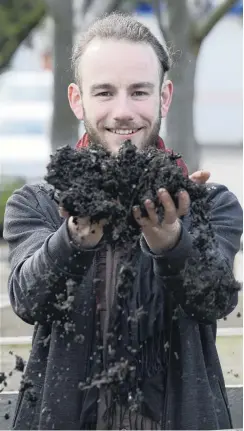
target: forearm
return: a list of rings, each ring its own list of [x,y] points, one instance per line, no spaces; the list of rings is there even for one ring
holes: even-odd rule
[[[46,238],[41,246],[30,256],[24,260],[19,262],[17,266],[12,270],[9,282],[9,291],[11,303],[16,314],[30,323],[52,320],[63,314],[62,305],[59,308],[58,298],[62,298],[68,302],[68,292],[66,282],[71,279],[76,283],[80,284],[84,276],[88,273],[91,268],[95,253],[95,250],[81,250],[73,244],[69,237],[67,229],[66,221],[57,231]]]
[[[56,318],[64,313],[58,303],[59,300],[65,302],[70,293],[70,284],[66,280],[72,280],[79,285],[78,291],[82,288],[81,283],[91,270],[97,248],[90,250],[77,247],[69,236],[67,221],[60,218],[58,207],[45,190],[38,185],[30,186],[26,185],[21,189],[16,191],[7,202],[4,221],[4,237],[8,244],[11,273],[8,284],[11,303],[15,312],[24,320],[31,324],[37,321],[46,323],[47,318]]]
[[[231,265],[222,252],[220,247],[209,248],[206,254],[202,254],[200,249],[193,248],[191,235],[183,228],[180,240],[176,247],[172,250],[167,252],[163,255],[153,255],[142,238],[141,244],[143,251],[150,254],[153,259],[155,277],[159,279],[163,287],[170,290],[176,302],[190,317],[201,321],[210,322],[224,317],[234,309],[237,303],[239,286],[234,277]]]

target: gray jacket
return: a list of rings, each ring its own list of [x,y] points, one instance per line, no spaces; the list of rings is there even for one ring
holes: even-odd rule
[[[96,429],[97,388],[85,391],[81,390],[79,384],[91,376],[96,348],[94,339],[96,302],[94,284],[97,250],[80,250],[71,243],[68,233],[66,221],[61,218],[51,188],[44,184],[27,185],[14,193],[7,203],[4,226],[4,238],[9,242],[11,273],[9,280],[9,295],[14,312],[26,322],[34,326],[33,344],[19,397],[12,429]],[[232,427],[225,389],[225,385],[215,344],[216,336],[216,320],[225,317],[235,308],[238,298],[237,292],[230,292],[219,275],[221,268],[228,269],[231,278],[234,258],[239,249],[242,230],[242,209],[236,198],[224,185],[209,186],[209,199],[211,203],[211,220],[218,246],[213,252],[216,264],[216,271],[210,273],[203,261],[201,273],[196,273],[196,286],[202,279],[209,280],[201,313],[193,302],[189,304],[185,300],[180,270],[191,262],[191,236],[188,231],[190,223],[189,216],[183,217],[181,237],[177,247],[161,256],[154,256],[141,240],[135,263],[138,272],[135,283],[137,298],[136,308],[146,307],[149,313],[135,333],[150,338],[152,325],[158,312],[164,308],[162,331],[168,341],[167,374],[164,400],[161,406],[164,429],[183,430],[212,429],[226,429]],[[67,323],[67,314],[75,324],[75,334]],[[57,297],[62,298],[62,306],[57,306]],[[150,397],[150,390],[145,390],[145,395]],[[224,303],[222,290],[226,290]],[[72,301],[71,312],[69,306]]]

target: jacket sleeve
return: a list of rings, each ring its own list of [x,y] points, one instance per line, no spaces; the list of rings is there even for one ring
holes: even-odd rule
[[[13,193],[6,205],[4,221],[4,238],[9,244],[9,256],[11,271],[8,283],[8,287],[11,304],[15,313],[27,323],[32,324],[36,322],[43,323],[54,320],[64,311],[65,305],[61,306],[58,300],[65,302],[72,293],[72,284],[68,280],[73,280],[73,285],[80,282],[92,265],[95,249],[82,251],[73,244],[68,235],[67,222],[60,218],[56,204],[47,193],[37,185],[33,186],[27,185]]]
[[[208,187],[211,207],[210,212],[210,222],[215,241],[209,241],[207,248],[203,254],[200,244],[193,248],[193,239],[183,221],[180,240],[175,248],[160,255],[153,254],[148,247],[145,240],[141,237],[141,247],[144,253],[152,257],[155,276],[160,279],[164,287],[170,291],[182,312],[202,323],[211,323],[228,315],[236,307],[238,300],[239,283],[235,280],[233,273],[233,266],[235,255],[239,251],[242,232],[243,214],[242,209],[236,197],[224,186],[216,184]]]

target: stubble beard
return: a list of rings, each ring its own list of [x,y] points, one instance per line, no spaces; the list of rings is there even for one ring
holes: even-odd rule
[[[87,116],[84,107],[83,109],[83,120],[85,129],[89,139],[89,142],[94,144],[98,146],[101,146],[106,149],[110,149],[108,143],[99,136],[99,134],[91,124]],[[157,147],[160,128],[161,126],[161,117],[160,112],[157,119],[150,134],[143,143],[140,148],[141,150],[151,147]]]

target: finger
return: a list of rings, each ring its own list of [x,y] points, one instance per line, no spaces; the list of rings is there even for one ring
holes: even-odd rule
[[[149,219],[149,218],[142,217],[141,212],[139,206],[134,206],[133,209],[133,214],[136,221],[139,225],[143,228],[147,226],[151,223]]]
[[[208,171],[204,170],[200,170],[195,172],[191,175],[189,177],[192,181],[198,184],[205,184],[209,179],[211,175],[212,174]]]
[[[159,199],[163,206],[165,211],[164,218],[164,223],[167,224],[172,224],[176,221],[178,217],[176,208],[174,203],[171,197],[167,191],[168,190],[163,189],[159,189],[158,194]]]
[[[99,227],[103,228],[108,222],[108,220],[106,219],[101,219],[98,223]]]
[[[59,212],[60,216],[64,218],[68,218],[69,216],[68,210],[67,212],[63,207],[59,207]]]
[[[200,173],[199,180],[199,184],[205,184],[209,179],[211,175],[211,173],[210,172],[205,170],[201,170]]]
[[[155,225],[155,226],[159,224],[158,216],[156,212],[154,203],[149,199],[148,198],[145,202],[145,206],[148,214],[148,217],[153,225]]]
[[[138,206],[133,206],[133,214],[135,219],[140,226],[141,221],[141,217],[142,219],[141,214],[140,207]]]
[[[95,234],[99,231],[103,231],[103,229],[108,222],[108,220],[106,219],[102,219],[97,222],[92,222],[90,225],[90,233]]]
[[[188,214],[190,206],[190,199],[189,194],[185,191],[180,191],[178,195],[178,207],[177,214],[178,218],[184,216]]]
[[[75,216],[73,216],[71,217],[73,222],[76,226],[77,230],[82,229],[82,230],[86,229],[90,229],[91,227],[91,222],[89,217],[83,217],[83,218]]]

